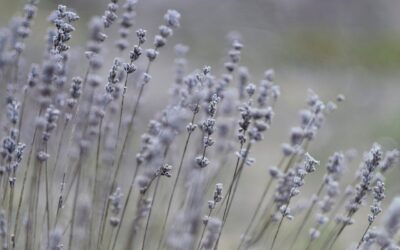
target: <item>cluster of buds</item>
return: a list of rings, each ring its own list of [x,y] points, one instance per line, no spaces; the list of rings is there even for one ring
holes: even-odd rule
[[[122,200],[123,195],[120,188],[118,187],[117,187],[114,193],[109,197],[112,208],[111,209],[112,215],[110,218],[110,222],[111,226],[116,227],[120,222],[120,220],[118,216],[121,210]]]
[[[128,47],[129,43],[127,39],[128,35],[129,35],[130,29],[134,22],[134,19],[136,15],[135,11],[135,7],[137,3],[137,0],[128,0],[123,4],[122,8],[124,9],[124,12],[121,17],[120,22],[119,22],[121,27],[119,30],[120,39],[117,40],[116,43],[117,48],[121,51],[125,50]]]
[[[222,183],[217,183],[216,186],[214,193],[213,200],[209,200],[208,203],[208,207],[210,210],[214,209],[218,202],[222,201],[223,197],[222,195],[223,185]]]
[[[50,15],[49,20],[56,26],[57,30],[53,38],[53,42],[54,50],[59,53],[67,51],[70,47],[65,43],[71,39],[71,33],[76,29],[72,25],[73,22],[78,20],[79,16],[73,11],[68,11],[66,6],[62,5],[59,5],[57,10]]]
[[[1,166],[0,167],[0,176],[4,174],[4,172],[6,172],[10,174],[15,171],[21,162],[26,145],[22,143],[17,143],[17,135],[16,131],[12,128],[9,135],[3,138],[1,147],[0,148],[0,155],[2,159],[2,161],[7,165]],[[9,182],[13,185],[15,181],[15,177],[10,177]]]
[[[103,20],[104,28],[108,28],[116,21],[118,17],[116,13],[119,7],[117,2],[119,1],[117,0],[111,0],[111,3],[108,4],[107,9],[104,13],[103,18],[102,16]]]
[[[206,151],[207,148],[213,146],[214,142],[213,138],[211,137],[215,130],[215,126],[216,122],[215,117],[217,109],[217,104],[219,103],[220,99],[216,94],[214,94],[208,104],[206,112],[207,112],[208,116],[202,123],[200,127],[203,133],[204,133],[203,142],[203,154],[196,157],[195,161],[198,167],[203,168],[207,167],[208,166],[210,162],[205,155]]]
[[[277,208],[281,215],[290,219],[293,217],[290,213],[289,203],[292,198],[300,193],[300,188],[305,184],[304,180],[307,175],[315,171],[318,164],[320,163],[307,153],[306,153],[304,157],[304,161],[302,165],[297,166],[293,169],[291,169],[284,175],[279,179],[279,182],[274,198]]]
[[[354,194],[352,198],[349,202],[346,208],[347,208],[350,216],[356,212],[357,212],[362,203],[364,198],[371,189],[371,185],[372,181],[375,177],[376,171],[380,164],[382,157],[382,153],[381,146],[375,143],[367,155],[366,154],[364,162],[361,169],[360,181],[357,186]]]
[[[29,2],[25,4],[24,9],[24,15],[22,18],[13,20],[16,22],[15,25],[14,29],[15,35],[15,41],[12,45],[14,53],[20,54],[25,48],[24,40],[31,34],[31,27],[33,23],[33,20],[36,14],[38,1],[36,0],[30,0]]]

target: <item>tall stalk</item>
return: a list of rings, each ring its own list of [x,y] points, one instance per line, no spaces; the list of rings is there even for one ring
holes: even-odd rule
[[[95,165],[94,184],[92,198],[92,203],[90,203],[94,206],[96,206],[96,201],[98,186],[98,177],[100,165],[100,148],[102,140],[102,128],[103,118],[100,118],[98,134],[97,144],[95,160]],[[93,231],[93,226],[94,222],[93,217],[93,212],[92,215],[92,220],[90,223],[90,231],[89,229],[90,235]],[[91,249],[92,241],[92,237],[89,237],[89,249]]]
[[[139,169],[140,165],[136,165],[134,172],[132,176],[131,181],[127,195],[127,200],[126,200],[122,209],[120,222],[117,227],[116,232],[116,234],[113,241],[112,248],[110,249],[114,250],[116,245],[117,240],[119,235],[120,229],[122,225],[123,219],[125,216],[126,210],[130,200],[130,198],[132,194],[133,188],[135,183],[134,183]],[[97,245],[97,249],[100,249],[100,242],[98,242]],[[100,238],[99,239],[100,241]]]
[[[81,181],[80,182],[81,177],[82,167],[82,161],[83,155],[84,154],[80,153],[77,166],[78,171],[77,180],[72,208],[71,225],[70,234],[69,232],[68,248],[69,250],[74,249],[72,246],[73,242],[74,232],[74,228],[77,206],[77,202],[79,194],[80,187]]]
[[[237,190],[234,190],[233,194],[232,192],[232,197],[230,202],[227,202],[223,215],[222,223],[221,228],[218,234],[217,240],[215,245],[214,250],[217,250],[218,248],[219,241],[222,234],[223,229],[228,217],[229,212],[234,198],[235,196],[235,191]],[[250,142],[247,144],[245,157],[241,160],[241,162],[237,171],[237,176],[239,180],[240,175],[248,156],[251,148],[252,142]]]
[[[178,168],[177,173],[171,193],[169,199],[167,207],[166,215],[164,219],[161,231],[161,236],[159,240],[157,249],[160,249],[164,238],[166,226],[169,217],[170,211],[177,186],[180,176],[183,164],[186,154],[191,136],[194,131],[189,129],[188,133],[180,160]],[[194,124],[196,115],[197,115],[198,111],[198,105],[197,103],[191,119],[191,124]]]
[[[282,214],[282,216],[278,225],[278,227],[274,235],[271,245],[270,250],[273,250],[274,247],[276,242],[277,237],[280,231],[281,227],[283,223],[283,221],[286,216],[287,210],[289,206],[291,199],[291,197],[290,197],[287,202],[285,206],[285,208]]]
[[[131,118],[128,124],[128,130],[123,140],[122,147],[117,160],[115,165],[113,164],[111,165],[115,166],[115,170],[112,175],[112,180],[109,189],[108,195],[111,195],[113,189],[114,189],[119,172],[122,164],[123,156],[125,152],[129,140],[133,135],[133,126],[137,113],[142,96],[144,91],[145,83],[141,83],[139,91],[137,95],[132,114]],[[110,203],[109,199],[107,198],[105,206],[103,215],[101,219],[100,228],[100,245],[103,240],[106,223],[104,222],[107,220]],[[150,70],[151,61],[149,60],[144,73],[148,74]]]
[[[299,236],[307,222],[315,205],[317,201],[312,201],[312,202],[307,211],[305,216],[304,216],[299,228],[297,230],[294,238],[290,246],[290,250],[292,249],[298,239]],[[324,187],[324,182],[322,182],[318,190],[316,195],[316,199],[319,199],[319,197]]]
[[[18,238],[18,225],[20,214],[21,211],[23,198],[29,170],[30,168],[32,156],[34,151],[34,147],[38,131],[37,127],[35,127],[35,129],[32,140],[30,144],[30,148],[27,161],[23,179],[22,183],[22,187],[19,196],[18,206],[17,209],[15,222],[14,227],[14,236],[16,242]],[[39,117],[41,115],[42,111],[42,107],[41,107],[38,113]]]
[[[206,224],[204,224],[202,232],[200,236],[198,244],[196,249],[199,250],[200,250],[202,241],[204,236],[204,234],[207,228],[208,222],[208,219],[207,222],[204,223]],[[211,218],[210,217],[212,212],[212,209],[210,209],[208,215],[207,214],[207,219]]]
[[[154,204],[158,189],[160,180],[160,176],[159,176],[156,181],[155,187],[153,193],[151,202],[149,210],[147,217],[146,223],[144,231],[144,233],[142,241],[142,245],[141,249],[144,250],[149,226],[151,216]]]
[[[367,233],[369,230],[372,224],[372,222],[369,222],[369,223],[362,236],[360,239],[360,240],[357,245],[357,249],[356,247],[357,250],[360,249],[361,246],[364,241],[364,238]]]
[[[261,200],[260,198],[259,201],[247,227],[246,228],[244,233],[241,239],[238,249],[240,249],[246,241],[247,235],[249,234],[250,230],[253,225],[262,206],[268,194],[270,189],[273,182],[273,178],[270,178],[261,196]],[[279,169],[283,163],[285,159],[285,156],[283,156],[277,165]]]

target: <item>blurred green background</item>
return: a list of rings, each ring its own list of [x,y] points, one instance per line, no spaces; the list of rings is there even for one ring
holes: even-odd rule
[[[288,140],[290,126],[298,124],[298,110],[304,106],[308,88],[314,89],[324,100],[334,100],[338,93],[346,95],[346,101],[340,105],[337,111],[330,115],[315,141],[311,145],[310,152],[325,165],[328,156],[335,151],[356,148],[361,152],[369,148],[375,140],[389,150],[400,145],[400,23],[400,0],[372,0],[196,0],[139,0],[135,28],[148,29],[149,39],[156,33],[164,12],[170,8],[179,10],[182,15],[181,26],[161,54],[153,69],[153,81],[149,88],[145,100],[148,112],[142,112],[142,126],[168,101],[165,89],[173,82],[174,60],[173,44],[182,42],[191,48],[188,54],[189,70],[211,64],[214,74],[223,71],[223,64],[227,46],[227,34],[232,31],[240,32],[244,46],[241,64],[249,67],[253,82],[257,83],[262,77],[265,69],[274,68],[276,73],[276,83],[281,86],[282,95],[275,110],[275,120],[263,143],[254,154],[257,160],[256,166],[244,173],[242,184],[243,191],[238,198],[238,203],[254,206],[263,188],[263,182],[268,176],[266,167],[277,162],[280,154],[280,144]],[[84,0],[46,1],[42,0],[39,6],[39,13],[35,21],[33,34],[28,40],[25,56],[29,62],[40,61],[45,44],[44,38],[48,24],[45,18],[59,4],[64,4],[76,10],[81,18],[76,24],[77,29],[70,44],[80,54],[86,41],[87,23],[92,15],[102,15],[106,5],[106,0]],[[5,26],[16,12],[22,14],[24,2],[20,0],[0,0],[0,25]],[[400,193],[400,186],[396,181],[400,173],[397,169],[387,180],[389,196]],[[245,212],[242,208],[235,208],[232,215],[240,223]],[[112,62],[112,57],[105,57],[104,76]],[[108,55],[115,55],[116,49],[109,43]],[[320,182],[312,181],[305,187],[311,190]],[[365,215],[355,219],[362,221],[362,228],[367,223]],[[233,228],[231,233],[236,237],[241,228]],[[229,242],[223,242],[222,246],[229,250]],[[82,71],[78,64],[73,66]],[[353,167],[359,166],[357,160]]]

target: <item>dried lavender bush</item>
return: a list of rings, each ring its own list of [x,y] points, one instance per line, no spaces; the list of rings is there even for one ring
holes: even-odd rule
[[[46,38],[47,45],[41,62],[32,62],[28,72],[21,65],[39,2],[32,0],[25,4],[23,17],[16,16],[0,33],[0,91],[7,94],[0,102],[7,108],[1,116],[2,140],[0,155],[0,242],[3,249],[218,249],[225,237],[224,228],[240,226],[243,234],[231,239],[230,249],[328,249],[349,247],[359,249],[398,249],[400,198],[386,197],[385,175],[398,164],[399,152],[396,148],[385,152],[377,143],[366,153],[351,183],[346,183],[343,176],[350,175],[351,159],[341,152],[335,152],[327,161],[325,170],[309,149],[327,117],[345,98],[339,94],[335,101],[324,102],[310,89],[305,108],[300,111],[300,124],[291,128],[289,142],[282,144],[282,159],[269,169],[270,178],[263,183],[264,190],[256,208],[244,207],[234,199],[241,191],[240,182],[243,171],[253,171],[247,166],[256,164],[253,152],[273,124],[274,108],[280,95],[273,70],[266,70],[259,84],[251,83],[249,70],[239,62],[244,46],[238,37],[232,35],[221,75],[208,66],[203,66],[188,73],[186,55],[189,48],[181,44],[176,45],[175,80],[171,87],[169,103],[154,114],[144,131],[135,121],[139,118],[146,86],[158,77],[151,67],[180,25],[180,12],[168,9],[154,38],[149,38],[145,28],[134,26],[137,0],[127,0],[123,3],[111,0],[102,16],[93,17],[89,23],[86,50],[78,59],[72,56],[69,44],[75,30],[74,23],[80,21],[77,12],[61,5],[49,15],[49,28]],[[342,232],[352,230],[358,210],[369,210],[366,228],[361,231],[353,230],[354,242],[342,242]],[[317,171],[325,174],[315,196],[301,190],[309,174]],[[107,40],[114,44],[118,52],[107,75],[103,75],[104,49]],[[232,225],[231,207],[253,211],[246,225]],[[86,58],[83,75],[70,69],[72,61]],[[299,195],[308,198],[307,204],[299,210]],[[381,205],[384,199],[394,200],[386,211]],[[119,37],[108,37],[109,29],[118,29]],[[282,232],[291,237],[291,245],[285,244]],[[136,155],[134,163],[129,163],[126,158],[132,154]],[[132,141],[140,137],[140,147],[135,147]],[[288,225],[297,218],[301,221],[298,226]],[[376,220],[382,212],[384,216],[383,224]],[[210,191],[213,197],[207,201]]]

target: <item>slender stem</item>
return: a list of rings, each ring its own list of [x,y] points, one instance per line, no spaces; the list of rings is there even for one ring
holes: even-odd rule
[[[328,236],[329,237],[325,237],[325,240],[322,245],[325,247],[327,246],[332,238],[332,236],[331,236],[336,230],[339,226],[339,224],[337,224],[329,231]],[[325,229],[327,226],[329,225],[325,226]],[[320,237],[321,239],[321,236]]]
[[[44,162],[45,172],[45,185],[46,191],[45,189],[46,195],[46,210],[45,212],[47,216],[46,218],[47,220],[47,240],[51,239],[50,238],[50,204],[49,189],[48,170],[48,166],[47,161]],[[47,142],[44,142],[45,153],[46,152],[47,154]]]
[[[284,216],[282,216],[278,225],[278,227],[274,235],[273,240],[271,245],[270,250],[274,250],[272,249],[274,248],[278,233],[279,233],[280,229],[284,219]]]
[[[129,73],[127,73],[124,84],[124,87],[121,99],[121,106],[119,116],[119,118],[117,130],[117,141],[119,141],[121,125],[122,123],[122,119],[124,106],[125,94],[126,94],[127,82],[129,77]]]
[[[238,249],[240,249],[242,245],[246,242],[246,238],[259,212],[262,205],[262,204],[266,198],[266,197],[271,186],[272,182],[273,179],[271,178],[268,183],[262,194],[262,198],[260,199],[255,211],[252,216],[250,221],[243,235],[239,245]]]
[[[27,247],[31,246],[35,246],[36,229],[37,213],[38,200],[40,183],[41,167],[38,166],[38,161],[35,156],[33,167],[34,168],[32,173],[30,187],[29,203],[28,216],[28,220],[29,226],[26,227],[26,245]],[[36,137],[39,131],[36,126],[28,158],[26,174],[27,174],[31,159],[34,152],[39,152],[38,140]],[[41,117],[42,113],[44,107],[42,105],[39,110],[38,116]],[[25,193],[21,190],[21,196]],[[22,196],[20,198],[20,203],[22,203]],[[18,216],[18,209],[17,211],[17,218]],[[18,221],[16,220],[16,226]],[[26,179],[24,179],[25,184]],[[16,227],[15,231],[18,229]]]
[[[110,194],[110,196],[112,191],[115,186],[117,177],[120,169],[122,159],[128,143],[128,138],[131,138],[133,131],[133,126],[134,120],[136,116],[138,108],[144,89],[145,84],[142,84],[138,93],[131,118],[128,125],[128,129],[127,134],[124,138],[122,148],[119,155],[114,173],[112,175],[112,180],[111,182],[109,194]],[[102,223],[100,233],[100,245],[102,241],[105,229],[106,223],[104,223],[108,216],[108,209],[110,204],[109,199],[107,199],[104,211],[105,213],[102,219]]]
[[[11,232],[12,232],[12,217],[14,196],[15,186],[16,171],[15,167],[12,171],[12,176],[10,182],[10,194],[9,199],[8,218],[8,230],[10,233],[10,240],[12,248],[15,248],[15,243],[13,235]]]
[[[139,168],[142,165],[137,165],[134,173],[131,180],[131,184],[127,195],[127,199],[122,210],[120,222],[117,227],[116,235],[114,238],[113,244],[112,245],[112,249],[115,249],[118,236],[120,231],[121,225],[123,221],[129,201],[133,188],[135,179],[138,172]],[[138,201],[138,208],[140,203],[149,189],[155,178],[160,177],[155,174],[150,181],[146,189],[142,191],[140,198]],[[164,161],[169,151],[169,146],[165,148],[163,155]],[[146,226],[150,219],[151,213],[151,208],[150,206],[149,217],[148,215]],[[152,206],[156,197],[154,193],[151,205]],[[155,193],[157,191],[158,187],[158,182],[155,189]],[[144,246],[144,241],[143,244]]]
[[[8,187],[9,189],[8,181],[10,177],[10,174],[7,170],[7,177],[5,177],[5,180],[3,184],[4,186],[4,188],[2,200],[2,207],[6,206],[5,205],[6,197],[8,193]]]
[[[124,139],[122,148],[120,154],[116,163],[116,169],[113,174],[112,183],[110,191],[111,193],[115,185],[116,179],[118,175],[120,169],[121,163],[123,156],[124,155],[128,140],[132,135],[131,135],[133,131],[133,125],[136,117],[140,102],[141,99],[143,94],[144,88],[146,84],[142,83],[139,90],[134,107],[130,121],[129,120],[127,135]],[[149,71],[151,62],[149,61],[146,68],[146,73],[150,72]]]
[[[151,218],[152,210],[156,197],[157,192],[158,190],[160,178],[162,176],[158,176],[155,188],[153,194],[149,211],[147,218],[145,230],[143,238],[142,249],[143,250],[144,250],[146,238],[147,233],[150,219]],[[169,150],[169,146],[168,145],[164,151],[163,157],[165,162],[165,160]]]
[[[159,240],[157,249],[159,250],[161,247],[162,243],[164,239],[166,224],[167,224],[173,199],[175,194],[175,190],[176,190],[184,160],[188,147],[189,142],[193,131],[189,131],[186,139],[184,147],[179,164],[177,173],[170,197],[169,198],[167,209],[162,228],[161,232],[161,236]],[[191,121],[192,125],[194,123],[197,112],[193,112],[193,113]]]
[[[364,238],[367,233],[369,230],[372,224],[372,222],[369,222],[369,223],[360,240],[358,244],[356,249],[358,250],[361,246],[364,241]]]
[[[219,210],[218,211],[219,213],[221,208],[222,209],[223,206],[226,202],[224,213],[225,215],[227,205],[229,204],[230,197],[235,183],[238,176],[238,172],[240,160],[240,157],[237,157],[237,158],[233,175],[230,183],[228,189],[227,194],[223,199],[221,203],[221,205]],[[238,152],[241,152],[243,148],[243,142],[242,144],[241,142],[240,147]]]
[[[243,166],[241,166],[238,170],[238,174],[234,184],[233,191],[231,193],[231,197],[227,202],[227,209],[225,210],[223,218],[224,218],[226,222],[228,215],[228,214],[230,210],[236,193],[239,183],[240,178],[243,171]]]
[[[270,250],[273,250],[278,235],[284,219],[288,208],[291,200],[291,197],[290,197],[287,202],[286,205],[284,212],[283,211],[282,216],[281,218],[277,229],[274,235],[273,240],[271,245]]]
[[[265,189],[264,190],[261,197],[262,197],[259,201],[256,207],[256,209],[252,216],[250,221],[243,235],[242,236],[238,249],[240,249],[246,241],[247,236],[256,219],[259,212],[261,208],[263,203],[264,203],[272,184],[275,179],[271,178],[270,178]],[[279,162],[277,166],[280,168],[284,161],[286,157],[284,155]]]
[[[236,185],[233,193],[232,194],[232,198],[230,202],[227,202],[224,212],[222,222],[221,228],[219,232],[217,240],[215,245],[214,250],[217,250],[218,248],[219,241],[221,237],[224,227],[225,223],[226,223],[231,206],[233,202],[234,197],[235,197],[237,185]],[[237,182],[239,181],[240,175],[242,171],[244,165],[250,152],[250,151],[252,143],[251,140],[247,145],[245,155],[241,161],[240,165],[237,171]]]
[[[82,151],[79,156],[77,167],[78,169],[77,182],[74,197],[72,208],[71,227],[69,235],[68,248],[69,250],[73,249],[72,244],[73,244],[74,230],[75,221],[76,213],[77,200],[78,200],[80,186],[81,180],[80,182],[82,167],[82,156],[83,158]]]
[[[32,225],[33,231],[33,245],[35,245],[36,241],[36,233],[40,230],[37,230],[38,211],[39,203],[40,186],[41,182],[42,168],[43,167],[39,166],[35,168],[38,168],[38,176],[36,180],[32,182],[35,186],[36,184],[35,191],[34,208],[33,215],[34,213],[33,222],[33,227]],[[37,163],[37,160],[36,161]]]
[[[72,208],[71,227],[70,233],[69,236],[69,240],[68,249],[71,250],[72,248],[74,233],[76,210],[77,202],[80,190],[81,177],[82,173],[82,163],[84,155],[83,149],[81,148],[80,148],[77,165],[77,182],[74,197]],[[88,111],[86,111],[86,115],[87,117],[90,113],[90,107],[92,106],[94,98],[95,89],[93,88],[89,96],[88,107]],[[82,133],[83,136],[85,136],[88,128],[88,123],[84,123]]]
[[[13,80],[13,83],[16,87],[18,84],[18,80],[19,70],[20,60],[21,54],[19,53],[18,52],[17,57],[15,60],[15,64]]]
[[[295,236],[293,240],[289,249],[291,250],[297,241],[300,234],[303,230],[308,220],[315,205],[317,201],[313,201],[312,199],[312,202],[305,215],[300,225],[300,226],[296,232]],[[317,192],[316,197],[318,200],[320,195],[323,190],[324,186],[324,182],[322,182]]]
[[[58,202],[56,214],[54,224],[54,228],[58,227],[57,226],[58,221],[61,208],[63,207],[63,192],[65,181],[65,174],[64,172],[62,179],[62,181],[60,189],[60,194]]]
[[[72,171],[71,170],[72,163],[67,165],[67,170],[64,170],[64,173],[68,173],[69,176],[71,172],[73,173],[72,179],[70,185],[67,185],[67,194],[65,200],[67,200],[68,195],[70,191],[70,190],[74,184],[76,176],[76,171]],[[86,93],[87,83],[87,82],[91,67],[90,68],[90,64],[85,72],[84,78],[82,84],[82,94]],[[82,99],[84,99],[81,94],[81,96],[78,100],[75,110],[75,116],[80,113],[82,101]],[[89,109],[92,104],[94,96],[94,87],[92,88],[90,92],[89,97]],[[71,135],[75,134],[77,123],[74,123],[74,125],[71,130]],[[69,146],[73,137],[74,136],[71,136],[69,141],[67,145]],[[71,119],[75,119],[72,116]],[[68,180],[71,178],[67,178]]]
[[[27,95],[28,88],[26,87],[24,87],[23,90],[23,95],[21,107],[20,114],[20,118],[18,122],[18,128],[17,143],[20,142],[20,138],[22,126],[23,117],[25,108],[25,106]]]
[[[70,184],[67,188],[67,191],[65,196],[65,200],[67,200],[69,196],[71,190],[79,173],[79,166],[80,155],[78,158],[78,163],[76,167],[71,172],[71,164],[68,165],[68,168],[65,172],[64,170],[64,174],[67,173],[72,172],[72,179]],[[88,98],[89,98],[88,103],[88,109],[89,110],[85,111],[85,116],[88,116],[90,113],[90,108],[92,105],[94,100],[95,88],[92,88]],[[88,124],[84,124],[83,127],[82,131],[83,131],[82,135],[85,135],[87,130]],[[75,130],[76,126],[72,129]],[[78,153],[81,154],[82,152]],[[71,133],[74,134],[74,132]],[[78,114],[78,109],[77,112]]]
[[[272,218],[272,216],[268,217],[267,221],[263,222],[261,221],[263,220],[258,221],[261,228],[254,240],[253,238],[249,244],[255,244],[262,236],[269,226]],[[283,173],[287,173],[291,166],[296,162],[296,158],[297,154],[292,154],[290,157],[283,170]],[[309,146],[309,140],[306,138],[305,140],[304,137],[300,145],[300,146],[304,148],[305,151],[308,146]],[[269,209],[268,205],[262,214],[261,218],[267,217],[267,213]],[[284,164],[285,157],[283,157],[279,163],[278,166],[280,170],[283,166],[283,162]],[[268,203],[273,205],[273,202]],[[258,227],[257,225],[256,228]]]
[[[149,224],[153,208],[153,207],[156,197],[159,185],[160,179],[161,179],[159,175],[156,181],[156,184],[154,189],[152,198],[151,203],[149,210],[145,227],[144,234],[142,242],[142,250],[146,249],[145,248],[145,246],[148,230]]]
[[[269,227],[270,226],[272,221],[273,221],[273,215],[270,215],[266,221],[264,221],[264,223],[261,227],[261,228],[258,233],[257,233],[255,237],[251,238],[251,240],[246,243],[246,249],[255,244],[261,239],[264,234],[264,233]],[[267,211],[266,209],[263,217],[269,216],[267,214],[268,210]]]
[[[58,164],[60,156],[60,154],[64,140],[65,132],[69,122],[69,120],[67,120],[63,123],[63,127],[61,132],[60,139],[58,144],[56,153],[55,157],[55,161],[54,165],[51,179],[53,179],[55,174],[56,174]]]
[[[227,193],[225,197],[223,197],[223,199],[221,203],[221,205],[218,210],[217,213],[219,213],[225,203],[226,203],[224,211],[224,216],[226,212],[226,208],[229,203],[230,196],[236,180],[238,176],[238,170],[240,161],[240,157],[237,157],[237,158],[233,175],[227,191],[226,193]],[[240,144],[239,153],[243,148],[243,143]]]
[[[27,180],[28,174],[33,152],[34,143],[36,139],[37,133],[37,129],[36,127],[34,133],[33,138],[31,144],[29,153],[23,179],[22,183],[22,187],[19,195],[18,208],[17,206],[16,218],[14,228],[14,233],[15,241],[17,241],[18,234],[17,233],[19,219],[21,210],[24,193],[25,187]],[[41,113],[40,111],[39,114]]]
[[[348,195],[346,194],[344,194],[339,201],[340,202],[337,202],[335,207],[331,212],[328,217],[329,217],[329,219],[328,224],[323,228],[329,228],[329,225],[332,223],[333,219],[340,209],[344,204],[344,203],[348,197]],[[354,179],[351,185],[354,186],[356,185],[357,179]],[[330,231],[329,235],[331,233]]]
[[[331,250],[337,240],[343,231],[346,226],[346,224],[343,224],[339,230],[333,238],[333,239],[327,249],[327,250]]]
[[[111,195],[113,189],[114,189],[119,172],[122,160],[128,143],[128,139],[132,137],[133,129],[133,125],[136,117],[140,102],[141,99],[144,91],[145,83],[141,83],[141,84],[136,100],[132,114],[131,118],[128,124],[128,130],[126,135],[124,138],[123,143],[118,159],[116,163],[116,168],[113,174],[112,175],[112,179],[109,192],[109,195]],[[107,219],[110,202],[107,198],[103,216],[101,220],[100,241],[100,246],[103,239],[106,224],[105,221]],[[149,60],[146,67],[145,73],[148,74],[150,70],[151,61]],[[112,165],[114,166],[114,161]]]
[[[307,245],[305,249],[305,250],[309,250],[312,244],[313,240],[312,241],[311,237],[309,237]]]
[[[121,217],[120,222],[117,227],[116,235],[114,238],[113,244],[112,245],[112,250],[116,249],[115,248],[118,237],[122,222],[124,221],[123,219],[125,216],[126,210],[133,190],[134,184],[135,179],[139,169],[140,165],[136,166],[134,173],[132,177],[129,189],[127,195],[127,199],[125,203],[121,213]],[[96,249],[99,249],[99,244],[98,242],[98,248]]]
[[[101,118],[99,124],[98,136],[96,152],[95,165],[94,185],[93,192],[92,201],[92,205],[95,206],[96,205],[96,201],[98,185],[98,177],[100,165],[100,147],[102,139],[102,128],[103,118]],[[92,221],[90,223],[90,230],[88,231],[92,232],[93,231],[93,227],[94,221],[92,217]],[[89,237],[89,249],[91,249],[92,237]]]
[[[211,215],[212,211],[212,209],[210,209],[208,215],[207,220],[204,225],[199,241],[197,246],[197,250],[200,250],[202,241],[203,239],[204,234],[208,224],[208,221]]]

